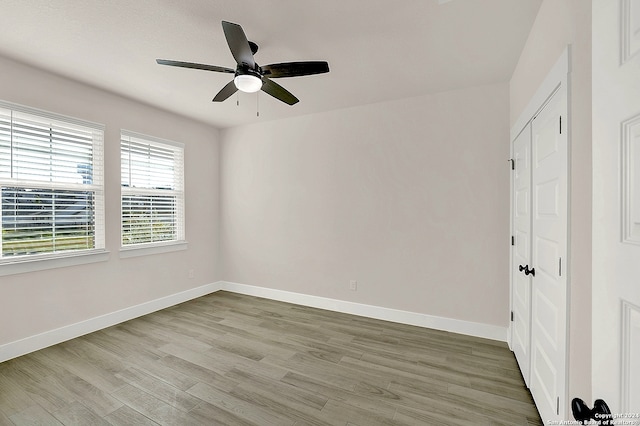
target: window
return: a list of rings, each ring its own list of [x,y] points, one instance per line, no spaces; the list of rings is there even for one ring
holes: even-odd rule
[[[123,130],[121,134],[121,216],[122,248],[146,247],[179,242],[184,242],[184,229],[183,144],[176,143]]]
[[[0,181],[2,216],[2,237],[0,241],[0,264],[25,260],[48,259],[76,254],[87,254],[93,251],[104,249],[103,144],[104,126],[0,101]]]

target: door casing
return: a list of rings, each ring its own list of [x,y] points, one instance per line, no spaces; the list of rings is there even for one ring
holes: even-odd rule
[[[553,95],[560,89],[564,92],[565,99],[563,103],[564,110],[561,115],[567,118],[563,126],[566,135],[567,153],[567,158],[570,158],[570,145],[568,104],[570,106],[569,74],[570,46],[568,46],[552,68],[520,116],[511,129],[511,156],[513,160],[513,143],[531,121],[546,105]],[[566,419],[570,416],[570,408],[568,390],[568,336],[569,324],[570,288],[569,261],[570,257],[569,236],[569,208],[570,204],[569,181],[569,165],[567,161],[566,166],[567,189],[566,196],[566,222],[567,226],[566,239],[566,249],[563,255],[565,280],[565,303],[562,321],[563,325],[564,339],[563,355],[564,361],[564,371],[558,375],[564,381],[557,387],[562,390],[558,402],[558,414],[554,413],[554,418],[543,418],[543,421]],[[513,245],[510,251],[510,307],[512,312],[514,308],[513,299],[515,295],[514,287],[515,283],[513,271],[519,266],[515,263]],[[512,172],[511,187],[511,201],[510,224],[511,235],[514,235],[514,211],[515,207],[514,192],[514,181]],[[513,350],[515,345],[514,336],[514,325],[510,322],[508,337],[509,346]],[[530,384],[530,371],[522,372],[528,387]],[[530,368],[530,359],[529,362],[520,363]],[[531,356],[531,349],[528,354]]]

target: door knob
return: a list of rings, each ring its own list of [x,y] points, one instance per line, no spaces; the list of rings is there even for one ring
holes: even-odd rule
[[[527,264],[524,269],[525,275],[530,275],[530,274],[535,277],[535,268],[533,268],[529,269]]]
[[[520,272],[524,272],[527,276],[531,274],[531,275],[535,277],[535,268],[531,268],[530,270],[528,265],[522,266],[524,265],[519,265],[519,268],[518,268]]]

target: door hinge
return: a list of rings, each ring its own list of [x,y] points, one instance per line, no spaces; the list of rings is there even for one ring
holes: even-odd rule
[[[512,323],[514,320],[514,313],[512,310],[510,313],[510,319]]]
[[[559,276],[562,276],[562,258],[559,258]]]
[[[515,237],[513,236],[511,236],[511,245],[514,246],[515,246]]]
[[[507,160],[511,163],[511,170],[515,170],[515,161],[516,160],[512,159]]]
[[[557,398],[557,415],[559,415],[559,395]]]
[[[562,134],[562,116],[560,116],[559,119],[559,134]]]

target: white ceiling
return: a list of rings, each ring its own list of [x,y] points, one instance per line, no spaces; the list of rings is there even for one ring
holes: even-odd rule
[[[221,128],[342,108],[460,88],[506,81],[510,78],[542,0],[169,0],[2,0],[2,23],[0,27],[0,55],[57,73]],[[195,62],[235,68],[235,63],[226,43],[221,25],[222,19],[240,24],[249,39],[260,45],[255,60],[262,65],[286,61],[327,60],[331,70],[328,74],[276,80],[300,99],[298,104],[289,107],[266,94],[239,94],[222,103],[210,101],[233,75],[156,65],[155,58]],[[258,101],[260,117],[255,116]]]

